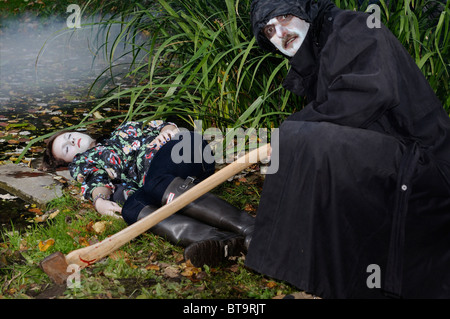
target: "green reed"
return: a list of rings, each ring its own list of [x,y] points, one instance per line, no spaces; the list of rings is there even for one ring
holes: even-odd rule
[[[131,10],[123,12],[121,18],[110,18],[105,25],[122,24],[123,31],[115,42],[125,39],[133,44],[134,54],[145,52],[144,63],[136,63],[129,74],[137,79],[139,84],[132,88],[115,92],[105,100],[127,98],[130,102],[128,118],[163,118],[174,115],[190,123],[202,119],[204,127],[215,126],[220,128],[244,126],[255,127],[276,127],[288,115],[301,109],[304,104],[302,99],[294,96],[280,86],[290,65],[280,55],[263,53],[257,46],[253,37],[249,19],[250,1],[230,0],[221,1],[189,0],[174,1],[157,0],[151,9],[138,4]],[[449,4],[444,5],[435,1],[386,1],[382,0],[380,4],[382,21],[397,37],[409,51],[448,111],[450,106],[449,73]],[[343,1],[335,0],[337,5],[345,9],[366,11],[367,3],[359,7],[356,0]],[[142,33],[150,34],[144,44],[138,46],[135,40]],[[112,57],[114,53],[114,47],[107,53]]]
[[[118,105],[127,104],[127,113],[123,116],[124,121],[134,119],[176,118],[189,124],[201,119],[203,128],[216,127],[220,129],[241,127],[265,128],[270,129],[278,126],[289,114],[301,110],[304,105],[303,98],[295,96],[281,86],[289,67],[288,61],[279,55],[264,52],[257,47],[250,25],[250,0],[150,0],[129,2],[128,6],[110,13],[116,1],[108,1],[108,6],[97,3],[93,13],[101,13],[98,32],[108,35],[113,26],[120,26],[120,34],[110,38],[97,48],[97,53],[105,56],[111,64],[103,73],[112,73],[119,46],[126,42],[131,49],[123,54],[129,54],[133,57],[128,76],[135,84],[128,88],[115,87],[90,111],[91,115],[105,105],[117,101]],[[395,1],[381,0],[379,5],[382,23],[386,25],[407,49],[427,79],[446,110],[450,112],[449,60],[450,32],[450,10],[448,2],[424,0],[403,0]],[[367,0],[361,7],[356,0],[335,0],[336,5],[343,9],[367,11]],[[92,92],[103,86],[100,75],[92,85]],[[79,125],[89,125],[89,115]]]

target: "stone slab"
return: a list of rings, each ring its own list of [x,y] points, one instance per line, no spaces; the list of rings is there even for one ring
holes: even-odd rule
[[[13,195],[17,196],[28,202],[34,203],[39,207],[44,208],[47,203],[54,199],[62,196],[62,186],[55,178],[56,175],[39,171],[21,164],[6,164],[4,165],[0,165],[0,187]],[[63,176],[67,174],[63,172],[64,173],[59,174]]]

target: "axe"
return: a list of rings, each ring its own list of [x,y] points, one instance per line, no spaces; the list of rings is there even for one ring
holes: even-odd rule
[[[269,156],[270,148],[270,144],[266,144],[249,152],[224,168],[220,170],[182,194],[171,202],[163,206],[151,214],[143,218],[113,235],[93,245],[72,251],[66,255],[60,252],[56,252],[48,256],[40,262],[41,269],[57,284],[63,284],[71,273],[68,270],[69,265],[78,265],[80,270],[107,256],[122,246],[149,229],[161,221],[167,218],[233,176],[255,163],[265,160]]]

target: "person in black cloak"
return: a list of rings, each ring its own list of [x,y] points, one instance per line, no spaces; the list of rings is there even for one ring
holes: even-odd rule
[[[385,26],[371,28],[367,21],[371,17],[366,13],[342,10],[327,0],[254,0],[251,9],[251,17],[254,34],[261,48],[274,52],[278,50],[290,60],[290,68],[283,86],[297,95],[306,96],[308,103],[303,109],[289,116],[279,127],[279,170],[266,177],[256,218],[255,232],[246,257],[246,265],[258,272],[290,283],[302,290],[323,298],[450,298],[450,119],[427,81],[407,51]]]

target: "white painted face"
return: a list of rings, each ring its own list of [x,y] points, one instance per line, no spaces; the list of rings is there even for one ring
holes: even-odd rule
[[[294,56],[295,54],[301,46],[307,34],[310,24],[307,22],[293,15],[285,15],[283,16],[278,16],[270,20],[264,28],[263,31],[266,36],[280,52],[290,57]]]
[[[95,146],[95,141],[88,135],[83,133],[75,132],[67,132],[55,138],[53,142],[52,148],[52,152],[55,158],[63,160],[68,163],[72,162],[72,161],[76,154],[85,152],[90,148]]]

